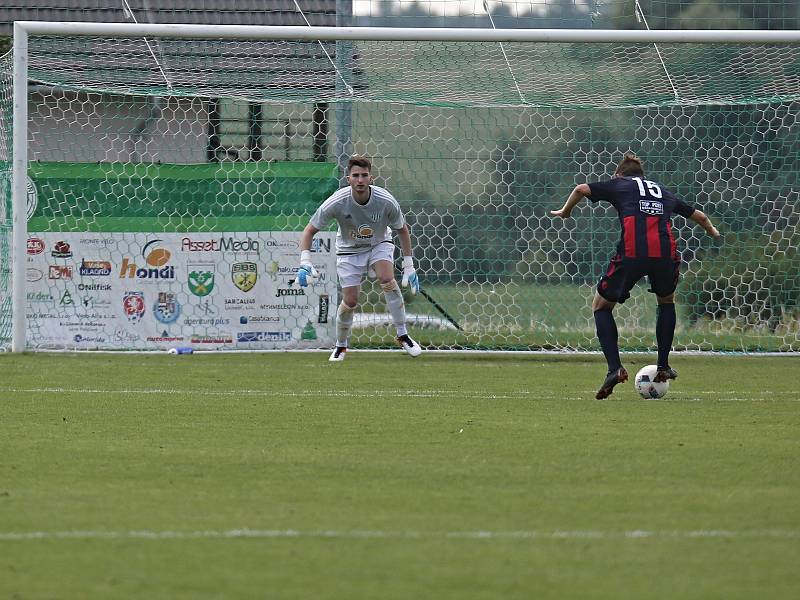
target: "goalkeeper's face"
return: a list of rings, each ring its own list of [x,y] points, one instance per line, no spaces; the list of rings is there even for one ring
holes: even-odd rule
[[[353,191],[357,195],[362,195],[367,192],[368,192],[371,181],[371,175],[369,170],[363,167],[357,166],[353,166],[348,174],[347,179]]]

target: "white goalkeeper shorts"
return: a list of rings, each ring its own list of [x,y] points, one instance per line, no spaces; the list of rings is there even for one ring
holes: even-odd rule
[[[342,256],[337,257],[337,273],[341,287],[351,287],[361,285],[363,277],[368,271],[370,266],[379,261],[386,261],[393,262],[395,246],[391,243],[383,242],[374,247],[370,251],[358,254]]]

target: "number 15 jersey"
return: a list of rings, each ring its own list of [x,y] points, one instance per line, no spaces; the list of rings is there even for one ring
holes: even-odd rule
[[[694,213],[695,209],[655,182],[637,176],[633,177],[626,176],[589,184],[591,192],[589,197],[592,202],[607,201],[617,210],[621,228],[621,237],[617,247],[617,254],[627,258],[670,258],[678,260],[675,238],[671,226],[671,215],[675,213],[687,218]]]

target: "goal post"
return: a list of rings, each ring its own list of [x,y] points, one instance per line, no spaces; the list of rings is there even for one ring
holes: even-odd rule
[[[0,165],[10,233],[10,275],[3,296],[6,347],[16,352],[37,348],[151,350],[182,344],[211,349],[317,348],[330,345],[337,297],[334,254],[322,251],[316,256],[328,278],[303,299],[289,293],[296,240],[312,209],[340,184],[344,152],[363,152],[374,158],[377,181],[397,195],[411,224],[422,282],[432,300],[408,298],[411,328],[428,348],[589,350],[595,347],[588,300],[618,236],[612,211],[584,206],[571,223],[553,223],[546,211],[561,204],[575,183],[608,177],[622,152],[632,149],[644,158],[648,173],[719,221],[725,242],[716,247],[688,225],[680,227],[679,242],[687,260],[678,294],[681,310],[676,349],[725,351],[800,351],[800,266],[795,249],[800,241],[799,138],[800,130],[800,32],[768,30],[621,30],[227,26],[32,22],[15,22],[12,60],[1,64],[0,115]],[[642,285],[622,308],[621,343],[626,350],[652,350],[653,303]],[[368,284],[354,336],[359,346],[383,347],[390,343],[379,292]],[[320,250],[330,245],[332,232],[322,233]]]

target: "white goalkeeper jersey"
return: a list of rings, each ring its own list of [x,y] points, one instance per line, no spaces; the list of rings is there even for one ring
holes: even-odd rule
[[[353,200],[352,190],[349,186],[336,191],[319,207],[310,220],[311,225],[320,230],[324,230],[333,219],[339,224],[336,240],[336,252],[338,256],[361,254],[384,242],[392,243],[392,229],[396,230],[402,228],[405,222],[399,203],[390,192],[383,188],[371,184],[369,201],[362,205]]]

